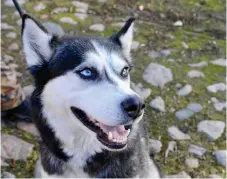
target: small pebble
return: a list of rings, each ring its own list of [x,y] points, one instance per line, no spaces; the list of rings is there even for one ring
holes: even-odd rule
[[[7,39],[8,38],[15,39],[17,36],[18,35],[14,32],[10,32],[6,34]]]
[[[195,78],[198,77],[196,78],[201,77],[205,77],[204,73],[199,71],[194,70],[190,70],[188,73],[188,76],[191,78]]]
[[[190,67],[203,67],[208,65],[209,64],[205,61],[202,61],[198,63],[194,63],[188,64]]]
[[[207,90],[210,92],[215,93],[219,91],[225,91],[226,89],[226,85],[223,83],[216,83],[218,84],[214,84],[207,87]]]
[[[189,148],[189,152],[198,156],[201,157],[204,155],[207,150],[206,149],[196,145],[190,144]]]
[[[217,156],[216,157],[216,160],[221,164],[226,167],[226,150],[218,150],[214,152],[213,151],[213,155]]]
[[[172,126],[168,128],[168,133],[171,138],[175,140],[188,140],[192,138],[187,134],[186,134],[181,131],[175,126]]]
[[[162,144],[159,140],[149,139],[149,145],[150,153],[151,153],[155,154],[160,152],[162,147]]]
[[[183,26],[183,22],[179,20],[175,22],[174,21],[173,26],[179,27]]]
[[[190,168],[198,168],[199,167],[199,163],[198,159],[194,158],[188,158],[185,160],[185,164]]]
[[[78,23],[76,21],[69,17],[62,17],[60,20],[61,22],[75,25]]]
[[[178,91],[177,90],[177,95],[181,96],[185,96],[191,93],[192,91],[192,86],[188,84],[185,85],[185,86]]]
[[[163,99],[159,96],[157,97],[150,102],[150,106],[153,108],[158,110],[162,112],[165,112],[165,104]]]
[[[9,172],[3,172],[2,175],[3,178],[16,178],[15,175]]]
[[[226,65],[226,59],[219,59],[211,61],[212,64],[221,66],[225,67]]]
[[[100,32],[104,31],[105,27],[103,24],[94,24],[90,26],[89,29],[95,31],[99,31]]]

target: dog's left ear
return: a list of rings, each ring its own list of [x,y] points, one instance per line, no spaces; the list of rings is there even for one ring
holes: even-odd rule
[[[119,32],[110,37],[111,41],[112,40],[121,46],[124,54],[127,56],[130,56],[131,47],[133,38],[133,32],[134,22],[135,18],[132,18],[132,17],[128,19],[126,23]]]

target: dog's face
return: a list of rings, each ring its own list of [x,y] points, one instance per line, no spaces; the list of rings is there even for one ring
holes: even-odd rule
[[[83,131],[83,135],[88,135],[103,147],[110,150],[123,150],[127,145],[127,141],[132,126],[142,118],[144,105],[137,94],[130,88],[130,78],[129,73],[131,68],[130,55],[130,51],[133,33],[133,23],[134,19],[129,19],[121,30],[116,34],[109,38],[71,37],[54,37],[46,32],[38,23],[26,14],[23,19],[22,39],[26,58],[28,66],[36,81],[36,87],[42,87],[41,101],[43,106],[42,112],[46,117],[48,122],[52,127],[54,131],[63,131],[58,133],[59,137],[66,134],[73,135],[77,135],[79,130]]]

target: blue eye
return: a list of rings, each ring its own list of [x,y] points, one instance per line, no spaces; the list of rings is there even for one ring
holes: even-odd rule
[[[92,71],[88,68],[85,69],[81,71],[80,70],[80,74],[86,77],[91,77],[92,75]]]

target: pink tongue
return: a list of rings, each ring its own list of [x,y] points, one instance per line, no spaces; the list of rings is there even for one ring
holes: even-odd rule
[[[122,137],[127,137],[128,135],[128,131],[126,130],[125,129],[123,125],[117,126],[107,126],[101,123],[100,122],[100,127],[103,131],[104,132],[108,135],[110,131],[112,134],[113,138],[118,139]]]

